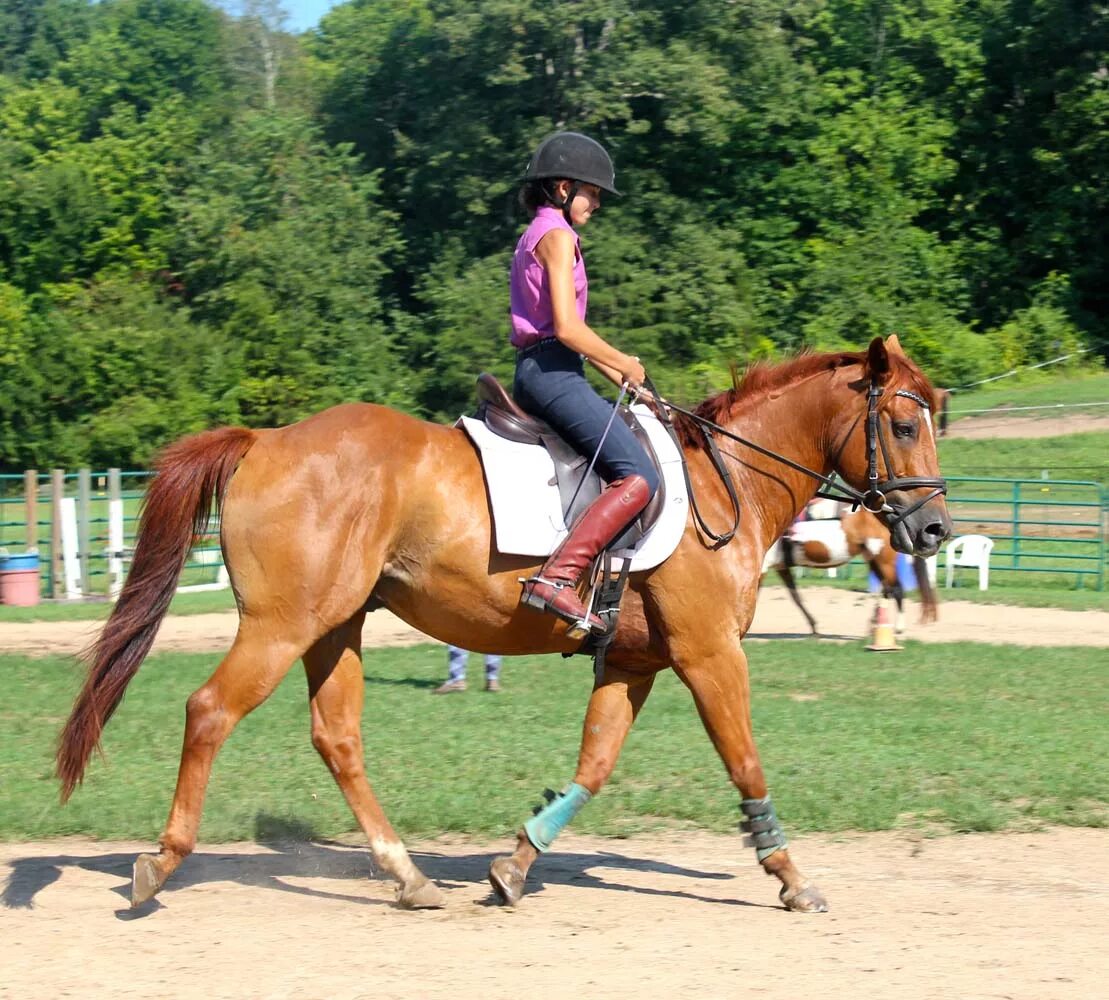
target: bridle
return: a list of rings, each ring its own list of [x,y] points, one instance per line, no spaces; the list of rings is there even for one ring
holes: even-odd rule
[[[747,439],[693,412],[662,399],[648,377],[642,387],[653,399],[662,422],[677,445],[677,435],[672,423],[666,415],[668,411],[678,412],[695,422],[704,435],[710,460],[727,489],[733,510],[734,520],[732,528],[720,535],[710,529],[698,509],[687,466],[683,457],[683,470],[694,516],[701,530],[714,541],[713,548],[719,548],[731,541],[738,530],[740,518],[740,503],[732,477],[715,442],[715,435],[722,435],[810,477],[822,485],[814,495],[827,499],[851,503],[854,509],[861,507],[876,515],[883,515],[883,521],[891,530],[928,502],[947,493],[946,479],[938,477],[898,477],[889,475],[892,468],[888,444],[879,419],[878,401],[886,390],[872,373],[868,390],[865,435],[868,468],[866,490],[859,490],[831,475],[818,473],[788,458]],[[929,494],[899,509],[890,503],[887,494],[902,489],[930,489]],[[925,411],[931,411],[928,402],[921,396],[907,389],[898,389],[893,394],[916,401]],[[882,454],[888,478],[879,481],[878,464],[879,448]]]
[[[867,490],[860,497],[857,491],[843,483],[843,490],[858,498],[858,503],[871,513],[887,515],[884,523],[891,529],[928,502],[947,493],[946,479],[936,477],[894,477],[878,482],[877,451],[880,446],[887,474],[893,469],[886,438],[879,421],[878,402],[884,389],[872,375],[868,395],[866,442],[868,461]],[[929,488],[930,493],[900,511],[888,503],[887,494],[895,490]],[[923,397],[907,389],[897,389],[893,395],[911,399],[923,407],[930,421],[930,406]]]

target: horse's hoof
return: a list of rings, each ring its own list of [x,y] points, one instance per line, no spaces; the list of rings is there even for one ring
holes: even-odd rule
[[[400,906],[406,909],[429,909],[442,908],[445,904],[444,895],[438,886],[430,880],[426,880],[420,883],[401,886],[397,891],[397,901]]]
[[[137,907],[153,898],[163,885],[166,878],[162,875],[157,855],[143,854],[136,859],[133,868],[131,899],[130,904],[132,908]]]
[[[783,886],[779,894],[780,899],[787,909],[797,912],[815,913],[828,911],[828,904],[819,889],[811,883],[806,882],[791,891],[788,887]]]
[[[522,897],[525,878],[525,874],[511,857],[497,859],[491,864],[488,877],[492,888],[503,904],[514,907]]]

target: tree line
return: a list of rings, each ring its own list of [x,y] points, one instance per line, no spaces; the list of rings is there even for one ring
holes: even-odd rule
[[[470,408],[474,374],[484,368],[510,378],[506,267],[524,218],[515,196],[530,151],[546,133],[568,127],[593,135],[611,149],[623,198],[610,199],[582,235],[592,279],[590,321],[625,350],[639,355],[661,389],[689,402],[727,385],[730,366],[803,348],[860,348],[872,335],[894,332],[937,382],[954,386],[1089,345],[1109,353],[1107,197],[1109,162],[1109,13],[1104,6],[1068,0],[360,0],[335,6],[313,32],[288,33],[278,0],[245,0],[230,10],[196,0],[0,0],[0,469],[75,464],[140,466],[175,436],[221,423],[280,425],[342,400],[371,400],[440,420]]]

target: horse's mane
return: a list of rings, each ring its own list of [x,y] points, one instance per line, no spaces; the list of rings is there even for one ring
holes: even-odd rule
[[[737,368],[732,366],[732,387],[706,399],[693,410],[696,415],[717,424],[726,424],[741,406],[751,404],[808,377],[843,367],[866,364],[867,352],[843,352],[821,353],[803,351],[789,360],[776,363],[761,361],[750,365],[741,377]],[[911,389],[927,399],[932,399],[933,390],[923,373],[903,354],[889,353],[893,368],[891,382]],[[682,444],[688,447],[705,447],[705,439],[694,420],[678,413],[673,420]]]

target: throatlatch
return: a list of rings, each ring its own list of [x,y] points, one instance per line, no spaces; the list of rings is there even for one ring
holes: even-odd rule
[[[744,838],[744,846],[755,847],[759,863],[772,854],[788,846],[788,842],[781,828],[769,795],[759,799],[743,799],[740,804],[740,808],[745,817],[740,824],[740,830],[748,834]]]
[[[570,783],[562,793],[556,793],[550,789],[546,789],[543,794],[547,804],[535,808],[533,817],[524,824],[524,829],[531,844],[540,852],[546,852],[558,835],[592,797],[591,793],[580,784]]]

